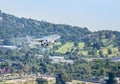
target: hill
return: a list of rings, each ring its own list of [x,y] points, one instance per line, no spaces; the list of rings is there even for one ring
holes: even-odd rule
[[[75,26],[66,25],[60,24],[55,24],[44,21],[39,21],[35,20],[28,18],[30,19],[24,18],[20,18],[16,17],[13,15],[8,14],[0,12],[0,39],[8,39],[18,37],[23,37],[27,35],[33,36],[36,37],[40,37],[54,34],[58,34],[62,36],[61,40],[64,41],[73,41],[77,40],[78,41],[79,39],[79,42],[82,36],[83,38],[83,36],[88,34],[91,33],[87,28],[83,28]]]
[[[115,56],[120,55],[119,50],[120,52],[120,32],[108,30],[105,30],[93,32],[90,31],[86,28],[82,28],[80,27],[63,24],[54,24],[49,22],[43,21],[38,21],[33,19],[27,18],[19,18],[13,15],[7,14],[0,11],[0,44],[7,45],[13,44],[10,41],[10,39],[15,38],[21,38],[26,36],[27,35],[35,37],[40,38],[44,36],[48,36],[53,34],[57,34],[61,36],[60,42],[57,43],[61,45],[57,45],[55,44],[48,48],[50,54],[53,55],[74,55],[91,56],[100,56],[101,54],[102,58],[104,56]],[[2,42],[1,40],[3,40],[3,44]],[[99,53],[101,52],[102,54]]]
[[[107,76],[110,71],[115,73],[116,77],[120,77],[120,61],[119,63],[120,55],[120,32],[117,31],[105,30],[93,32],[90,31],[86,28],[82,28],[80,27],[63,24],[55,24],[48,22],[42,21],[38,21],[33,19],[23,18],[19,18],[13,15],[8,14],[1,12],[0,13],[0,71],[2,78],[7,77],[6,79],[17,77],[16,74],[18,74],[18,77],[23,77],[23,78],[29,75],[30,77],[33,76],[41,74],[47,75],[51,75],[55,76],[63,73],[67,79],[68,81],[72,78],[89,79],[95,78],[96,79],[102,79]],[[61,36],[61,39],[56,42],[52,44],[53,43],[44,46],[38,45],[29,45],[29,44],[26,39],[26,34],[29,39],[30,36],[30,39],[39,38],[46,36],[53,35],[53,34],[57,34]],[[8,76],[5,74],[9,73]]]

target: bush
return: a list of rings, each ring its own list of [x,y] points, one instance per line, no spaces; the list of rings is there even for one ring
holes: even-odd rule
[[[41,78],[37,78],[36,81],[38,84],[48,84],[48,81],[45,79]]]

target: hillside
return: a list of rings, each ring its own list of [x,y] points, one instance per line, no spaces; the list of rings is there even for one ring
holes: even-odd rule
[[[60,24],[55,24],[43,21],[39,21],[35,20],[28,18],[30,19],[24,18],[19,18],[15,16],[8,14],[0,12],[0,39],[8,39],[18,37],[23,37],[27,35],[33,36],[36,37],[41,37],[54,34],[58,34],[62,36],[61,41],[80,41],[83,36],[88,34],[91,33],[87,28],[83,28],[75,26],[66,25]]]
[[[31,19],[25,18],[19,18],[13,15],[8,14],[1,12],[0,13],[0,74],[4,79],[3,75],[8,79],[12,77],[13,77],[13,80],[16,73],[19,77],[34,76],[40,74],[57,77],[58,73],[64,74],[68,81],[72,78],[91,79],[93,78],[98,79],[103,79],[103,78],[108,76],[109,72],[113,72],[114,73],[116,77],[120,77],[120,32],[117,31],[105,30],[93,32],[90,31],[86,28],[82,28],[80,27],[63,24],[55,24],[43,21],[39,21]],[[53,35],[53,34],[57,34],[61,36],[60,40],[54,41],[53,43],[49,43],[48,45],[35,45],[30,42],[27,42],[27,37],[34,40],[35,43],[35,41],[39,41],[41,40],[36,40],[34,39],[44,38],[42,37]],[[7,73],[10,76],[6,76]],[[2,81],[3,83],[6,81]]]
[[[26,36],[27,35],[32,36],[38,38],[40,38],[44,36],[48,36],[53,34],[57,34],[61,36],[60,42],[57,43],[53,45],[50,45],[50,47],[48,47],[49,53],[51,55],[62,55],[87,56],[94,56],[109,57],[116,56],[120,55],[119,50],[120,52],[120,32],[115,31],[105,30],[93,32],[90,31],[86,28],[82,28],[80,27],[63,24],[55,24],[43,21],[38,21],[33,19],[27,18],[19,18],[13,15],[8,14],[1,12],[0,13],[0,44],[7,45],[13,44],[10,41],[10,39],[15,38],[22,38]],[[3,44],[2,42],[3,40]]]
[[[59,47],[55,46],[56,45],[52,45],[56,48],[57,47],[57,51],[56,49],[55,51],[55,52],[63,55],[74,56],[80,56],[85,57],[87,56],[92,57],[90,56],[95,57],[107,57],[120,56],[120,33],[115,31],[106,31],[108,30],[104,31],[92,32],[91,34],[87,35],[83,38],[82,37],[82,41],[67,42],[63,45],[59,45]],[[74,58],[73,56],[72,58]]]

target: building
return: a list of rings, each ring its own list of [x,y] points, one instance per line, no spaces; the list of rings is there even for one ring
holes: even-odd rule
[[[4,45],[0,46],[0,48],[7,49],[16,50],[18,48],[15,46],[11,46]]]
[[[53,64],[54,63],[60,63],[58,62],[64,63],[68,63],[73,64],[73,60],[67,60],[63,58],[65,57],[55,56],[49,56],[49,58],[52,59]]]

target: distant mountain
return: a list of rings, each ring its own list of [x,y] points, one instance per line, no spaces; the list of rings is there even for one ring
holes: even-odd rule
[[[62,36],[61,41],[80,41],[82,37],[91,33],[87,28],[83,28],[75,26],[73,26],[62,24],[55,24],[43,21],[39,21],[35,20],[28,18],[30,19],[24,18],[19,18],[13,15],[8,14],[1,12],[0,13],[0,39],[8,39],[16,37],[22,37],[28,35],[36,37],[41,37],[50,35],[54,34],[58,34]]]

